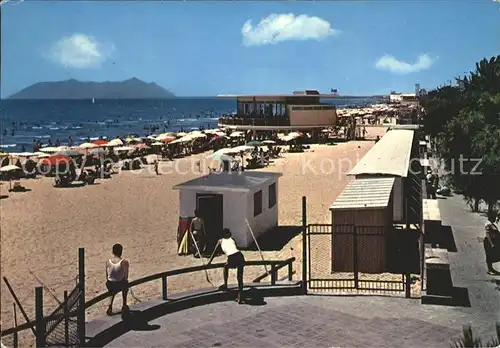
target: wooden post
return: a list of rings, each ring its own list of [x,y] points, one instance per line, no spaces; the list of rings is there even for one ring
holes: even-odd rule
[[[305,295],[307,294],[307,266],[308,264],[307,259],[308,255],[307,250],[307,228],[308,230],[307,223],[307,203],[306,198],[304,195],[302,198],[302,294]]]
[[[78,285],[80,293],[79,296],[79,301],[77,318],[78,336],[78,342],[80,347],[84,347],[86,343],[85,322],[85,252],[84,248],[79,248],[78,263],[79,268],[78,277]]]
[[[15,327],[19,326],[18,325],[17,320],[17,315],[16,304],[14,301],[13,306],[14,326]],[[16,330],[13,335],[13,346],[14,348],[18,348],[18,333]]]
[[[168,299],[167,296],[167,287],[168,283],[167,280],[167,276],[163,276],[162,279],[162,299],[166,301]]]
[[[275,285],[276,284],[277,272],[277,271],[274,264],[271,264],[271,271],[270,269],[271,275],[271,285]]]
[[[353,239],[353,265],[354,281],[354,285],[355,289],[359,289],[359,281],[358,254],[358,244],[357,227],[354,225],[352,226],[353,230],[353,235],[352,233]]]
[[[70,316],[68,305],[68,295],[67,291],[64,291],[64,330],[65,346],[67,347],[71,346],[69,344],[69,314]]]
[[[42,347],[46,347],[46,330],[43,313],[43,287],[35,287],[35,314],[36,336],[35,334],[36,340],[36,348]]]
[[[408,206],[408,199],[406,196],[405,201],[405,213],[406,231],[405,236],[407,237],[403,239],[403,240],[405,244],[403,250],[405,250],[404,256],[405,260],[404,259],[405,271],[405,297],[410,299],[411,295],[411,275],[412,274],[408,273],[410,264],[409,261],[409,256],[407,252],[409,249],[408,244],[409,246],[409,238],[408,238],[410,230],[410,224],[408,218],[409,207]]]

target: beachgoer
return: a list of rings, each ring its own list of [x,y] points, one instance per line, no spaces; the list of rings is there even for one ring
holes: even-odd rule
[[[429,170],[426,176],[426,182],[427,198],[430,199],[436,199],[436,194],[435,179],[433,173]]]
[[[500,275],[500,272],[496,271],[493,267],[493,263],[499,261],[500,259],[498,255],[500,252],[499,244],[500,242],[500,232],[496,226],[495,221],[498,215],[493,211],[488,212],[488,219],[485,225],[485,237],[483,243],[485,252],[487,268],[488,274],[493,275]]]
[[[214,258],[216,251],[220,245],[223,252],[227,257],[227,262],[223,269],[224,283],[220,288],[222,290],[227,290],[227,286],[229,273],[229,269],[237,269],[238,294],[236,299],[240,304],[243,303],[243,276],[244,272],[245,260],[243,254],[238,249],[229,229],[225,228],[223,231],[223,238],[218,241],[216,246],[214,250],[208,263],[209,266]]]
[[[123,302],[122,307],[122,312],[125,312],[129,310],[127,303],[128,287],[129,261],[122,257],[123,248],[121,244],[115,244],[112,248],[113,257],[106,262],[106,287],[112,296],[111,296],[108,308],[106,312],[107,315],[112,315],[112,309],[114,298],[117,293],[122,292],[122,298]]]
[[[154,168],[156,175],[159,175],[159,164],[158,160],[155,160],[154,163]]]
[[[376,144],[380,139],[380,136],[377,135],[375,141]]]
[[[194,237],[198,247],[200,253],[204,252],[206,247],[205,238],[206,240],[206,233],[203,219],[200,217],[199,212],[200,211],[196,210],[194,212],[194,217],[191,222],[190,229]],[[197,256],[202,257],[202,254]]]

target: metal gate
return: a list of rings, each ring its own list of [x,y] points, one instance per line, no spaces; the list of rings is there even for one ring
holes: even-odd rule
[[[77,327],[83,323],[78,322],[77,314],[79,309],[79,304],[80,296],[83,296],[80,287],[77,285],[68,295],[66,291],[64,293],[64,300],[48,317],[44,318],[45,326],[45,343],[49,346],[74,347],[78,347],[82,346],[79,340],[79,327]]]
[[[306,231],[307,237],[307,280],[308,290],[315,292],[331,292],[343,294],[381,293],[404,294],[410,298],[410,282],[409,275],[402,273],[390,273],[386,265],[395,263],[399,257],[397,245],[401,245],[401,242],[391,237],[391,233],[386,231],[385,227],[360,227],[349,225],[335,226],[335,232],[331,224],[309,224]],[[403,252],[405,250],[399,250],[399,254]]]

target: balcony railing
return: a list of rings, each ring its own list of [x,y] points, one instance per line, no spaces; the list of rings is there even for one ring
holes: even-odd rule
[[[226,118],[222,117],[224,118],[219,118],[219,124],[226,125],[230,125],[238,126],[236,125],[247,126],[290,126],[290,118],[286,117],[266,118]]]

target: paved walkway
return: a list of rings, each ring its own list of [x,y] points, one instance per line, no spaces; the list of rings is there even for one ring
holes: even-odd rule
[[[289,347],[293,346],[308,347],[423,347],[448,347],[451,339],[461,334],[462,325],[471,323],[485,342],[495,334],[494,322],[500,319],[500,277],[493,277],[486,274],[486,267],[480,238],[483,234],[484,217],[469,212],[461,197],[457,196],[439,200],[444,225],[451,225],[453,231],[457,252],[449,253],[454,286],[467,288],[470,307],[452,307],[425,305],[420,304],[420,300],[378,296],[338,297],[332,296],[303,296],[266,299],[267,304],[262,306],[239,305],[234,302],[224,302],[193,308],[165,316],[149,322],[150,327],[128,332],[110,343],[108,347],[169,347],[176,348],[187,347]],[[500,263],[495,266],[500,270]]]

